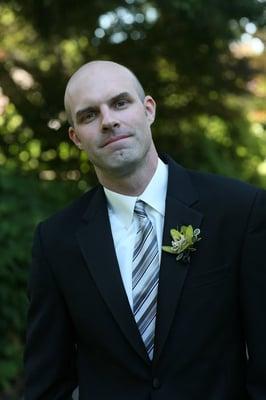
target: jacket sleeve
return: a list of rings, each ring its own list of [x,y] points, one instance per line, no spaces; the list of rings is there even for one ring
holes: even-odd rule
[[[77,385],[76,364],[76,347],[74,337],[74,330],[63,298],[57,286],[51,269],[42,249],[41,232],[41,223],[35,233],[32,255],[32,262],[29,275],[28,292],[30,303],[28,313],[28,323],[26,339],[26,345],[24,357],[25,365],[25,395],[24,400],[68,400],[72,399],[72,393]]]
[[[248,357],[247,366],[247,390],[252,400],[259,400],[266,399],[266,191],[258,190],[250,215],[243,248],[241,271],[241,300]]]

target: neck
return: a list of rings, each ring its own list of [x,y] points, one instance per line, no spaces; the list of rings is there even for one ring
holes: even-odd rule
[[[111,177],[105,174],[100,174],[98,171],[97,175],[99,182],[106,188],[115,192],[126,195],[131,196],[137,196],[143,193],[153,176],[156,170],[158,162],[158,157],[157,154],[155,158],[154,156],[149,162],[144,165],[139,166],[133,171],[129,174],[123,176]]]

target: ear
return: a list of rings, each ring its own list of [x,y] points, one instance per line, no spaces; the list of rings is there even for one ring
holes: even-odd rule
[[[151,96],[147,95],[149,96],[145,96],[144,102],[145,112],[146,115],[150,124],[150,125],[154,122],[156,113],[156,103],[154,99]]]
[[[69,137],[74,144],[80,149],[82,149],[82,144],[78,135],[76,132],[76,130],[71,126],[70,126],[68,131]]]

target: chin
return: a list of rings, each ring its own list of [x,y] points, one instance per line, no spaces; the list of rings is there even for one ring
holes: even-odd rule
[[[134,171],[139,163],[139,160],[132,156],[123,154],[116,158],[111,160],[110,161],[107,166],[107,169],[109,172],[113,171],[116,175],[120,175],[121,176],[126,175]]]

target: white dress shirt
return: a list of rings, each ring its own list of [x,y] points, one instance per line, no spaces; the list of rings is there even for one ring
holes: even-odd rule
[[[156,230],[159,252],[159,259],[161,259],[161,251],[165,209],[165,205],[168,177],[168,166],[158,159],[157,168],[151,180],[142,194],[137,197],[124,195],[112,191],[104,187],[105,194],[107,198],[108,207],[108,211],[115,248],[117,258],[123,283],[131,309],[133,304],[132,295],[132,265],[133,253],[137,230],[137,225],[136,216],[134,219],[134,208],[137,200],[143,200],[146,204],[146,212]]]

